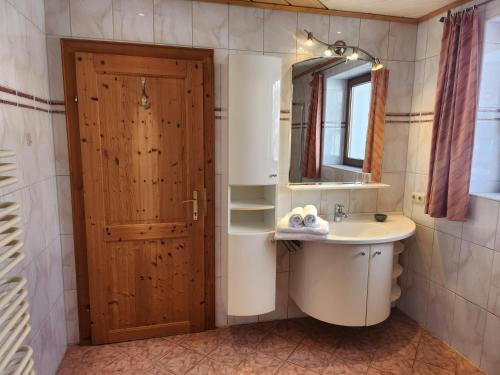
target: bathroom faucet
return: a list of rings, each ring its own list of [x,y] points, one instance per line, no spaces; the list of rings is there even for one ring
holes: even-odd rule
[[[334,222],[341,222],[343,219],[348,217],[349,216],[345,211],[344,213],[344,208],[345,208],[343,204],[335,204],[334,218]]]

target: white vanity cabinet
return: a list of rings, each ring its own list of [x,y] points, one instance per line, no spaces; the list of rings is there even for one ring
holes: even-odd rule
[[[280,104],[281,60],[270,55],[229,55],[228,155],[228,177],[227,194],[228,200],[227,283],[227,302],[228,314],[234,316],[255,316],[267,313],[275,310],[276,289],[276,244],[274,240],[274,233],[276,222],[276,185],[278,181],[278,168]]]
[[[302,311],[311,316],[320,320],[334,324],[349,326],[363,326],[377,324],[389,317],[391,304],[391,284],[393,253],[393,243],[370,245],[346,245],[303,241],[301,249],[294,253],[291,258],[290,271],[290,295]]]

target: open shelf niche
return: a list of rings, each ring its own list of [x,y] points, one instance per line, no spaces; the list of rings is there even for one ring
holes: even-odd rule
[[[269,233],[274,231],[276,220],[275,202],[276,194],[276,185],[258,185],[254,186],[230,186],[229,191],[229,222],[230,220],[229,232],[235,234],[250,234]]]

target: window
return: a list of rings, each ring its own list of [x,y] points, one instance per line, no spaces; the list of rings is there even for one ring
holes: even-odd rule
[[[347,89],[346,119],[347,121],[346,128],[343,164],[358,167],[362,167],[365,154],[365,149],[368,126],[368,121],[371,93],[371,74],[368,74],[348,80]]]

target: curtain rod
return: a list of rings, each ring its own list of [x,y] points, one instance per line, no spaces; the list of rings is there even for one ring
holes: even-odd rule
[[[471,7],[469,7],[462,11],[469,11],[471,10],[487,4],[495,0],[487,0],[479,4],[474,5]],[[450,17],[452,14],[451,10],[448,10],[447,15],[446,17],[441,17],[439,20],[439,22],[444,22],[446,18]]]

